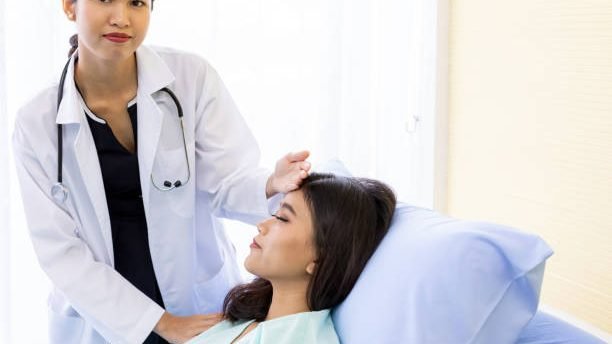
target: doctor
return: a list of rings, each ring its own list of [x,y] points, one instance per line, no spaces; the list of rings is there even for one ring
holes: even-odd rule
[[[40,264],[54,285],[49,301],[50,343],[181,343],[197,335],[218,321],[217,315],[205,315],[220,311],[223,297],[240,280],[233,249],[216,215],[254,223],[269,215],[268,198],[297,188],[310,168],[306,152],[290,154],[279,160],[272,174],[258,167],[259,152],[254,139],[215,70],[205,61],[197,56],[169,49],[156,49],[140,46],[147,32],[153,0],[63,0],[63,8],[68,18],[76,23],[78,48],[66,66],[65,83],[44,90],[20,110],[15,123],[14,146],[20,182],[31,239]]]

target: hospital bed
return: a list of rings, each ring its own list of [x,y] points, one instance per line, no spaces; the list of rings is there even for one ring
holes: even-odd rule
[[[538,236],[495,223],[467,221],[445,216],[434,211],[399,203],[388,233],[370,260],[351,293],[344,302],[333,310],[333,319],[342,342],[350,344],[395,344],[399,343],[432,344],[502,344],[509,343],[532,344],[599,344],[609,342],[610,338],[599,337],[585,331],[538,308],[540,292],[546,260],[553,254],[552,249]],[[322,172],[331,172],[342,175],[350,175],[341,162],[331,161],[316,169]]]
[[[599,344],[608,342],[609,338],[599,338],[544,311],[538,310],[541,283],[546,259],[552,255],[552,249],[539,237],[513,228],[491,223],[466,221],[445,216],[433,211],[400,203],[397,208],[389,232],[369,262],[350,295],[333,313],[335,325],[343,343],[356,344],[364,343],[389,344],[402,343],[429,344],[499,344],[510,343],[533,344]]]

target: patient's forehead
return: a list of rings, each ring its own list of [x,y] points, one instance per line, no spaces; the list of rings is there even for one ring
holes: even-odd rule
[[[304,193],[299,189],[290,192],[285,195],[282,200],[280,204],[279,211],[281,209],[290,213],[297,217],[310,217],[310,210],[307,205],[304,199]]]

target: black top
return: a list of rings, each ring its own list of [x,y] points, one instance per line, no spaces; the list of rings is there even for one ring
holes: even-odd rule
[[[114,256],[115,269],[137,288],[162,307],[164,306],[152,263],[148,240],[148,233],[142,197],[137,150],[133,154],[120,144],[107,124],[98,122],[86,114],[96,147],[100,164],[110,218]],[[134,133],[134,141],[137,142],[137,107],[134,103],[128,109]],[[154,333],[150,334],[144,343],[149,344],[167,342]]]

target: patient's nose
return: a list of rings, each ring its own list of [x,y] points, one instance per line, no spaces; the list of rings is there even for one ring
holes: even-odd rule
[[[265,235],[268,231],[268,226],[269,222],[274,218],[270,218],[270,219],[265,220],[256,225],[256,227],[259,233],[263,235]]]

